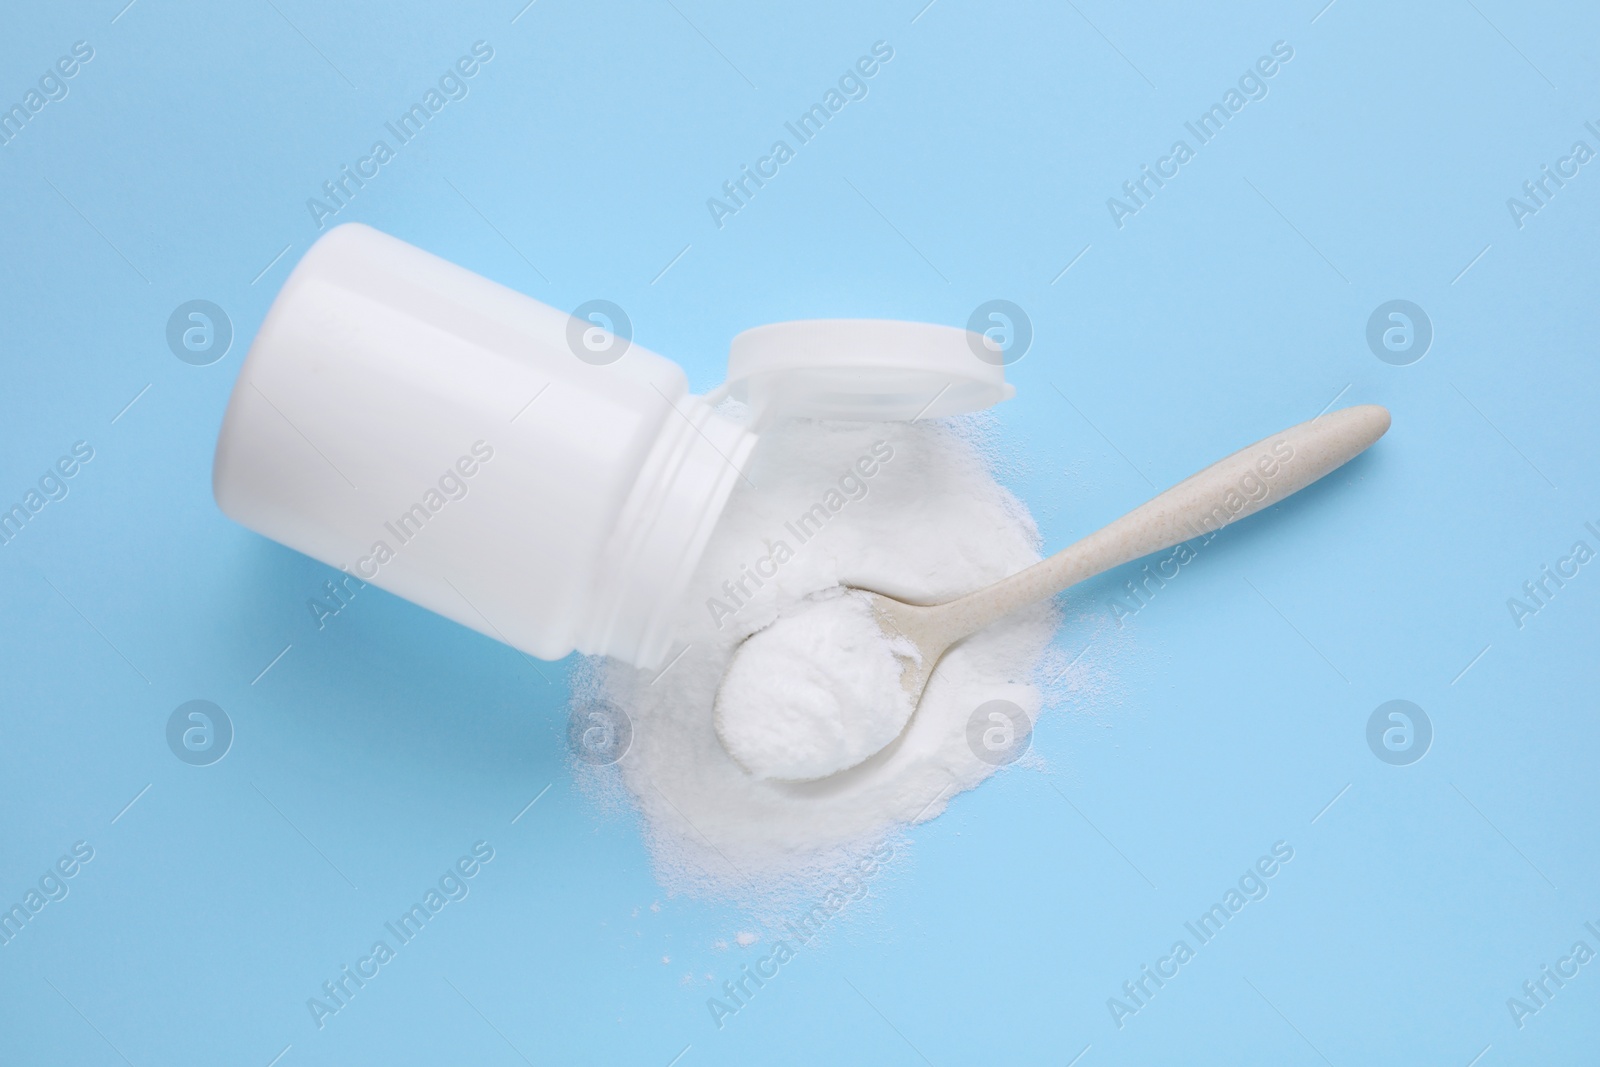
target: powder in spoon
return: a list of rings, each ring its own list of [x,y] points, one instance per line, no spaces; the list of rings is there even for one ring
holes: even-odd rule
[[[917,663],[918,651],[910,640],[885,634],[865,593],[838,588],[800,602],[738,648],[722,684],[716,707],[718,735],[731,755],[757,778],[797,781],[822,778],[861,763],[898,736],[915,709],[900,682],[903,657]]]

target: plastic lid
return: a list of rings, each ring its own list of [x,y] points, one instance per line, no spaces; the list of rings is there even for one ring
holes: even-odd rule
[[[780,416],[877,421],[903,421],[951,415],[987,408],[1014,395],[1014,387],[1004,381],[1003,355],[986,336],[966,329],[924,323],[883,320],[828,319],[792,321],[761,326],[738,334],[731,343],[727,388],[732,396],[751,405],[761,421]]]

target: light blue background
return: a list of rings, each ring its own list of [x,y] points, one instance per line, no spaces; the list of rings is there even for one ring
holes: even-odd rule
[[[96,856],[0,955],[0,1062],[97,1064],[590,1063],[981,1063],[1550,1064],[1595,1058],[1600,962],[1591,963],[1519,1031],[1505,1003],[1600,921],[1595,717],[1600,564],[1590,564],[1519,630],[1505,602],[1600,521],[1595,419],[1600,162],[1590,164],[1519,230],[1505,202],[1600,121],[1595,15],[1574,4],[1469,0],[1212,5],[826,2],[780,10],[699,0],[311,4],[303,0],[93,0],[9,9],[0,41],[0,104],[11,105],[78,39],[96,56],[0,155],[0,497],[8,505],[78,439],[96,456],[0,555],[0,903],[10,905],[78,839]],[[342,212],[565,309],[601,297],[628,309],[638,342],[682,361],[699,390],[719,382],[729,337],[762,322],[813,316],[900,317],[961,325],[983,300],[1018,302],[1037,332],[998,420],[1022,466],[1009,476],[1055,550],[1242,443],[1341,403],[1384,402],[1395,426],[1375,451],[1272,514],[1227,532],[1119,631],[1108,605],[1132,567],[1071,596],[1061,647],[1102,672],[1104,696],[1043,718],[1033,741],[1051,771],[1007,771],[917,830],[892,872],[719,1032],[704,1000],[757,951],[711,947],[747,924],[735,910],[667,896],[654,883],[636,826],[575,794],[564,745],[567,664],[546,666],[372,589],[318,631],[305,604],[333,572],[227,522],[209,495],[211,448],[241,358],[278,286],[318,232],[304,203],[480,39],[495,58]],[[478,839],[497,850],[471,888],[319,1032],[304,1003]],[[704,204],[879,39],[896,50],[869,88],[719,231]],[[1105,1005],[1277,840],[1296,850],[1272,885],[1119,1031]],[[1296,51],[1268,88],[1120,230],[1105,203],[1279,39]],[[226,759],[198,769],[175,759],[163,736],[172,709],[196,697],[224,706],[238,733]],[[194,297],[225,307],[237,337],[214,366],[180,363],[163,339],[168,314]],[[1400,696],[1425,708],[1437,736],[1413,766],[1382,764],[1364,741],[1371,710]],[[1365,345],[1367,315],[1395,297],[1421,304],[1436,334],[1420,363],[1391,367]]]

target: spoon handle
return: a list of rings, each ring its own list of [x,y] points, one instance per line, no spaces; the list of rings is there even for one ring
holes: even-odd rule
[[[1207,467],[1106,526],[1040,562],[997,583],[934,609],[940,634],[951,643],[1029,603],[1048,598],[1080,582],[1126,562],[1209,533],[1281,501],[1353,459],[1382,436],[1391,424],[1388,410],[1375,404],[1340,409],[1274,434]]]

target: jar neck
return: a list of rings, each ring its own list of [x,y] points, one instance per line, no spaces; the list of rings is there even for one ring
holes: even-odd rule
[[[672,405],[624,503],[601,560],[593,606],[578,636],[577,649],[588,654],[606,654],[645,669],[659,666],[668,653],[675,610],[736,484],[740,481],[757,437],[740,425],[717,415],[703,398],[683,394]]]

